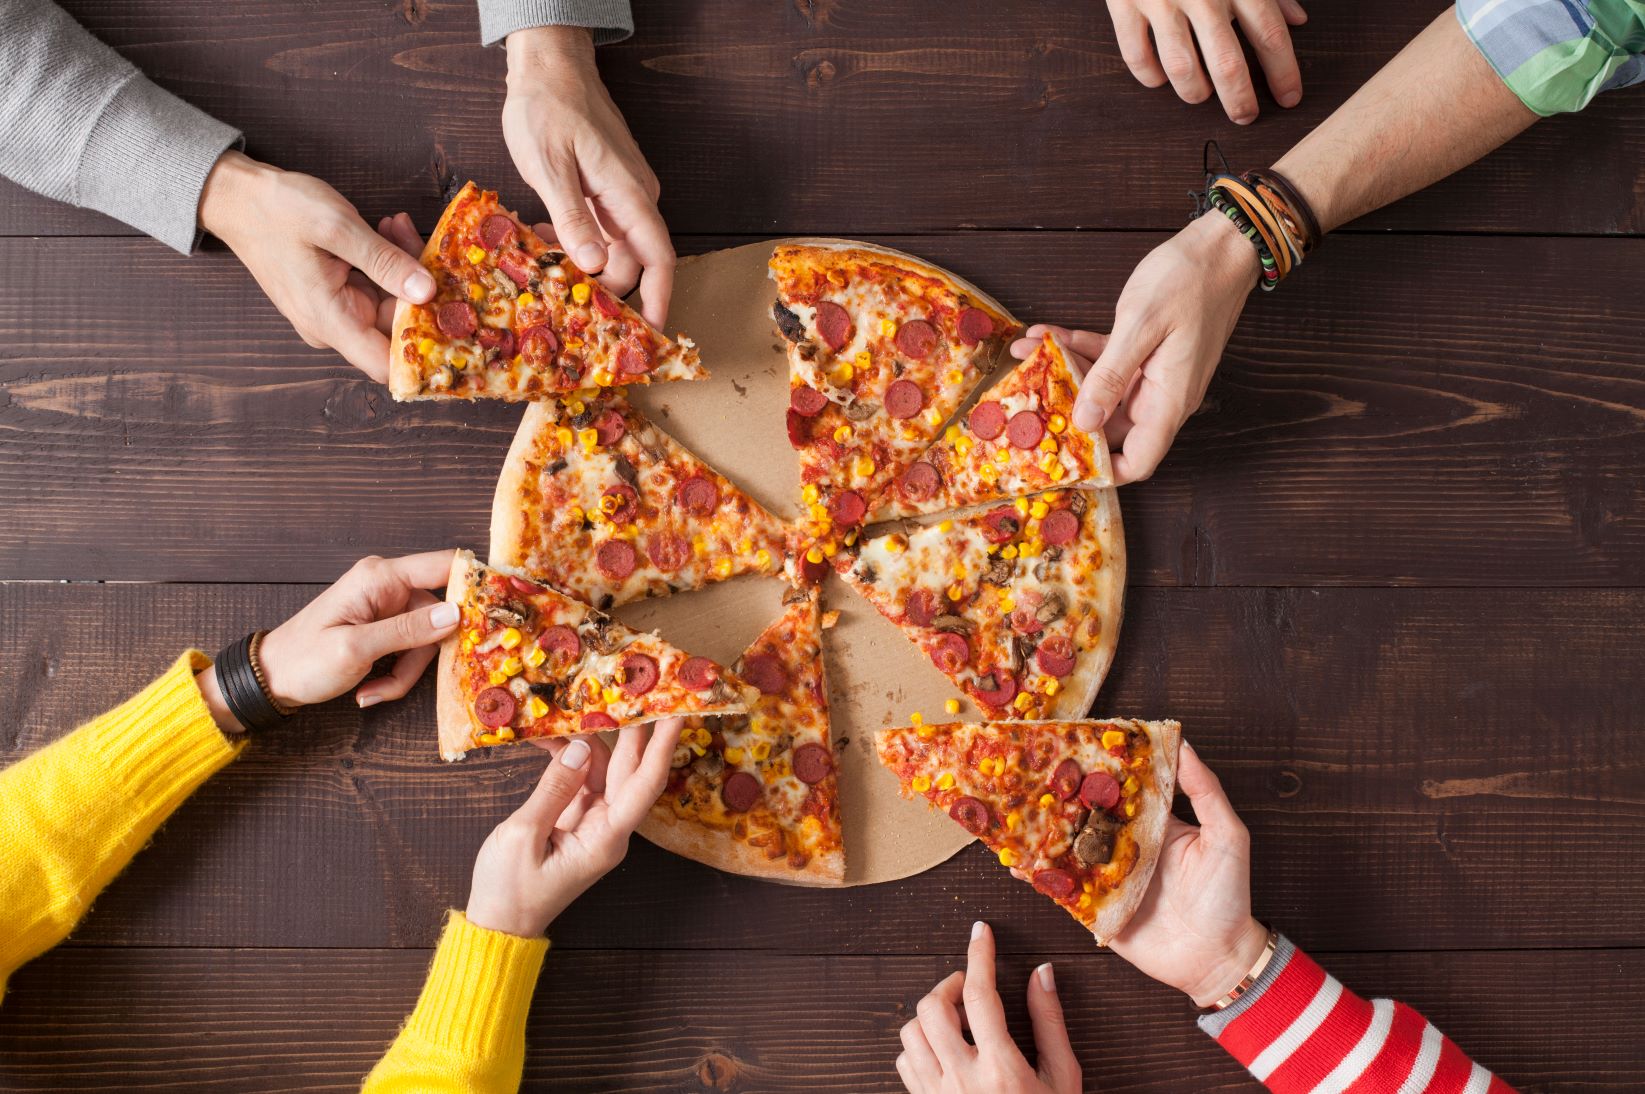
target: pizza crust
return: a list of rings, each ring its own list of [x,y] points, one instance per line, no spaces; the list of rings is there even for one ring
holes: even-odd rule
[[[658,806],[652,810],[637,828],[638,833],[657,846],[721,871],[779,883],[809,887],[840,887],[844,880],[843,851],[824,857],[814,858],[803,872],[788,866],[786,858],[772,859],[762,851],[736,839],[728,829],[693,823],[679,816],[665,806]]]
[[[442,759],[452,762],[463,759],[470,745],[471,724],[458,680],[456,663],[460,628],[441,643],[437,666],[436,685],[436,716],[438,743]],[[446,587],[446,601],[461,609],[471,580],[473,555],[467,550],[458,550],[454,558]]]
[[[512,441],[500,472],[494,495],[490,525],[488,561],[491,566],[503,568],[523,566],[526,531],[525,511],[521,499],[530,488],[528,459],[549,412],[545,404],[533,401],[527,407]]]
[[[1127,925],[1149,890],[1162,846],[1176,788],[1177,761],[1181,738],[1181,724],[1171,720],[1143,722],[1151,739],[1150,769],[1153,775],[1153,792],[1141,796],[1142,805],[1137,816],[1130,821],[1131,832],[1138,845],[1138,861],[1113,896],[1097,913],[1091,930],[1098,944],[1106,947]]]
[[[417,401],[435,398],[426,391],[423,375],[419,367],[407,361],[400,350],[405,334],[411,323],[413,304],[398,298],[391,326],[388,387],[392,398],[398,401]],[[426,239],[418,262],[428,269],[439,251],[436,242],[446,231],[456,209],[464,203],[461,199],[479,193],[478,187],[470,180],[447,205],[434,229]]]

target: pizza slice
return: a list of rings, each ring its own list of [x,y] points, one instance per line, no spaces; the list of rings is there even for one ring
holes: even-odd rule
[[[741,713],[747,709],[743,682],[707,658],[690,656],[652,634],[638,633],[620,625],[600,611],[518,575],[482,565],[467,551],[456,553],[445,598],[462,610],[458,630],[441,645],[437,682],[437,727],[442,758],[458,761],[470,748],[502,744],[527,738],[592,732],[675,715]]]
[[[1034,352],[985,393],[964,418],[946,427],[945,433],[873,500],[871,521],[960,508],[1062,488],[1113,486],[1108,447],[1101,433],[1091,435],[1072,426],[1072,409],[1079,382],[1070,365],[1065,348],[1048,332]]]
[[[790,370],[789,439],[799,455],[802,496],[817,526],[814,537],[824,540],[836,527],[847,529],[863,524],[878,493],[926,448],[991,368],[1003,345],[1022,328],[997,302],[953,275],[906,255],[861,244],[818,243],[778,245],[769,261],[769,274],[778,286],[772,315],[786,343]]]
[[[436,281],[436,296],[425,305],[398,303],[392,322],[389,389],[396,400],[441,398],[527,400],[584,388],[706,378],[691,339],[670,340],[497,202],[497,195],[468,182],[448,205],[420,257]]]
[[[746,715],[692,719],[682,737],[667,787],[639,832],[662,847],[729,872],[803,885],[839,885],[845,877],[834,744],[830,736],[827,690],[823,667],[818,593],[815,589],[790,591],[782,615],[751,644],[733,668],[752,688]]]
[[[986,711],[998,718],[1073,717],[1085,715],[1111,662],[1117,639],[1123,594],[1123,541],[1113,490],[1054,490],[928,525],[842,546],[831,561],[839,575],[918,645],[942,672]]]
[[[502,469],[494,498],[490,542],[490,563],[519,569],[563,592],[602,608],[706,585],[746,573],[778,573],[783,567],[788,527],[633,408],[619,388],[556,401],[539,401],[527,408]]]
[[[1050,721],[924,725],[887,729],[875,735],[878,758],[897,777],[905,796],[920,795],[982,841],[1016,877],[1031,884],[1091,930],[1099,944],[1108,945],[1125,926],[1145,896],[1159,856],[1175,790],[1180,728],[1178,722],[1111,719],[1098,721]]]

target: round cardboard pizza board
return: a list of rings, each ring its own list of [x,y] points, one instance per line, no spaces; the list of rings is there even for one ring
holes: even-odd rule
[[[708,381],[631,387],[630,400],[665,430],[773,512],[787,519],[797,515],[798,468],[786,435],[785,412],[789,397],[786,351],[770,317],[776,289],[766,274],[774,240],[682,259],[678,267],[671,306],[671,333],[685,332],[696,341],[711,377]],[[932,722],[982,717],[899,629],[832,575],[823,589],[823,609],[840,611],[838,624],[823,636],[833,734],[839,743],[839,783],[847,862],[846,886],[872,884],[906,878],[942,863],[974,838],[946,816],[900,795],[895,778],[874,758],[873,733],[882,727],[905,724],[916,710]],[[730,664],[780,612],[782,581],[753,577],[720,583],[699,591],[626,605],[614,611],[619,620],[635,629],[654,630],[679,647]],[[1121,550],[1107,588],[1116,619],[1124,566]],[[949,698],[961,698],[961,714],[948,716],[943,705]],[[1105,504],[1117,528],[1118,506]]]

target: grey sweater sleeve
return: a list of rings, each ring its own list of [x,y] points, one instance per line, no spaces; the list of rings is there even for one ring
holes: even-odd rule
[[[0,175],[51,198],[108,214],[187,254],[201,238],[196,213],[205,178],[223,151],[242,142],[240,133],[158,87],[49,0],[0,0],[0,115]]]
[[[618,42],[634,34],[634,24],[629,0],[478,0],[482,44],[489,46],[498,43],[514,31],[527,28],[554,25],[580,26],[592,29],[596,46]]]

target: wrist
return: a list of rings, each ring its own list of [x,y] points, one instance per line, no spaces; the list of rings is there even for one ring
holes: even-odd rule
[[[200,224],[209,232],[232,246],[239,225],[246,221],[248,208],[254,203],[256,191],[279,170],[255,160],[241,152],[231,149],[221,156],[208,174],[201,195],[199,211]]]
[[[510,84],[523,77],[553,73],[568,68],[594,68],[594,48],[592,32],[586,28],[573,26],[544,26],[518,30],[508,36],[505,46],[508,62],[508,80]]]
[[[195,678],[202,697],[214,721],[225,737],[236,740],[244,737],[248,730],[233,714],[223,693],[215,666],[196,674]]]
[[[288,710],[293,710],[307,704],[295,696],[294,662],[284,624],[267,633],[258,648],[258,660],[270,697],[277,703]]]
[[[1193,221],[1183,230],[1194,250],[1200,254],[1208,267],[1244,283],[1246,290],[1254,287],[1263,267],[1255,246],[1234,224],[1230,218],[1217,210],[1211,210]]]
[[[1193,982],[1184,987],[1196,1007],[1209,1006],[1235,988],[1254,966],[1266,948],[1269,930],[1253,917],[1249,917],[1219,958]]]
[[[519,912],[510,912],[504,909],[489,908],[482,902],[477,902],[471,898],[464,912],[465,917],[472,925],[512,936],[531,939],[544,937],[552,920],[541,920]]]

